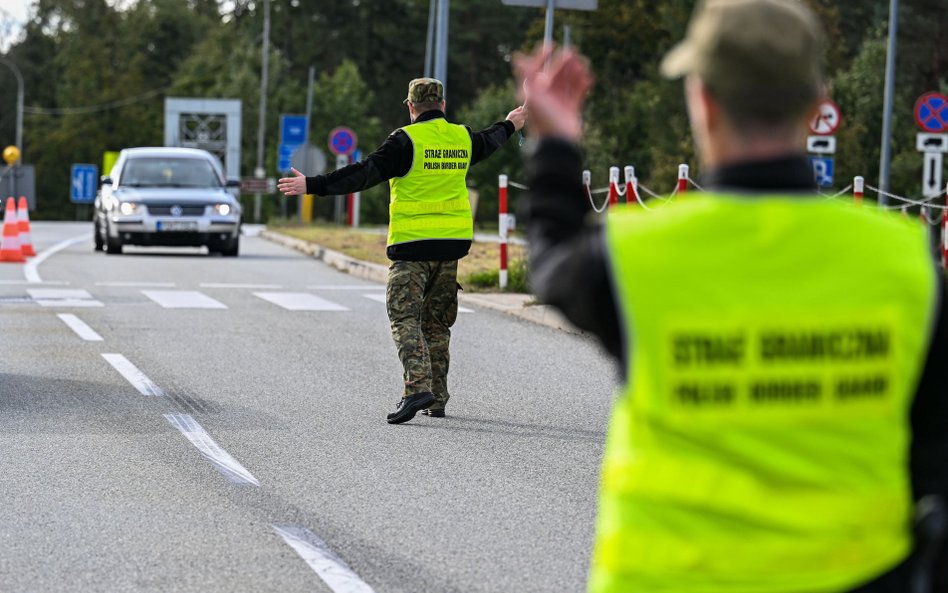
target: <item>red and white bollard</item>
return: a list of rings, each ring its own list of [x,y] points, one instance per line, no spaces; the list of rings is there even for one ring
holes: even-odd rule
[[[508,177],[505,175],[499,175],[499,191],[498,195],[499,211],[500,262],[499,279],[499,286],[502,290],[506,288],[508,283],[508,231],[507,227],[508,221],[507,211],[508,205]]]
[[[943,213],[942,222],[942,245],[943,265],[946,270],[948,270],[948,208],[947,210]],[[946,209],[948,206],[948,184],[946,184]]]
[[[634,174],[634,167],[630,166],[626,166],[624,169],[624,175],[626,190],[626,204],[634,204],[638,203],[636,181]]]
[[[680,164],[679,166],[677,188],[677,193],[681,194],[686,193],[688,188],[689,166],[686,164]]]
[[[855,176],[853,182],[853,194],[854,204],[861,205],[863,201],[864,191],[864,178],[861,176]]]
[[[618,199],[619,193],[618,189],[619,179],[619,167],[610,167],[609,172],[609,186],[608,203],[610,208],[618,204]]]

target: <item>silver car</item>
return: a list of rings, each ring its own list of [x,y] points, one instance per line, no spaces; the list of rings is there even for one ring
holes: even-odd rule
[[[211,253],[218,252],[225,256],[238,256],[241,218],[241,204],[226,188],[240,185],[238,181],[226,182],[219,159],[207,151],[196,149],[160,147],[156,148],[134,148],[122,150],[109,176],[104,178],[95,202],[95,250],[114,254],[122,253],[123,245],[206,246]]]

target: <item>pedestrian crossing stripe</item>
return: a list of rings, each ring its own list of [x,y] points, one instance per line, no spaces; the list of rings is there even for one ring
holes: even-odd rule
[[[274,304],[288,310],[295,311],[348,311],[348,308],[323,298],[310,293],[294,292],[254,292],[253,294],[258,297]]]
[[[362,296],[368,299],[379,302],[385,304],[386,302],[386,298],[385,294],[366,293],[362,295]],[[473,310],[459,305],[458,310],[461,313],[473,313]]]

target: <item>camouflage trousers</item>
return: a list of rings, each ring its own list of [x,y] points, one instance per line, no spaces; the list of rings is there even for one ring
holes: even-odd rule
[[[458,308],[457,260],[444,261],[394,261],[390,264],[386,293],[387,309],[393,336],[404,371],[404,396],[425,392],[433,392],[438,399],[431,409],[443,409],[449,398],[447,383],[449,356],[450,329],[456,320]]]

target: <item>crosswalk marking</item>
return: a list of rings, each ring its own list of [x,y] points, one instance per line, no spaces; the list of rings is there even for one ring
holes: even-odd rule
[[[164,308],[173,309],[227,309],[226,305],[198,291],[145,290],[144,289],[143,294]]]
[[[127,282],[123,281],[110,281],[106,282],[95,282],[96,286],[113,287],[124,287],[155,288],[172,288],[176,286],[176,283],[172,282],[135,282],[131,281]]]
[[[362,295],[362,296],[368,299],[379,302],[385,304],[386,302],[386,298],[385,294],[366,293]],[[473,313],[473,310],[459,305],[458,310],[461,313]]]
[[[254,295],[288,310],[295,311],[348,311],[348,308],[310,293],[290,292],[253,292]]]
[[[35,302],[45,307],[102,307],[103,303],[94,299],[88,291],[80,289],[26,289]]]
[[[223,288],[246,289],[279,289],[283,287],[278,284],[262,284],[240,283],[201,283],[199,287],[206,288]]]

